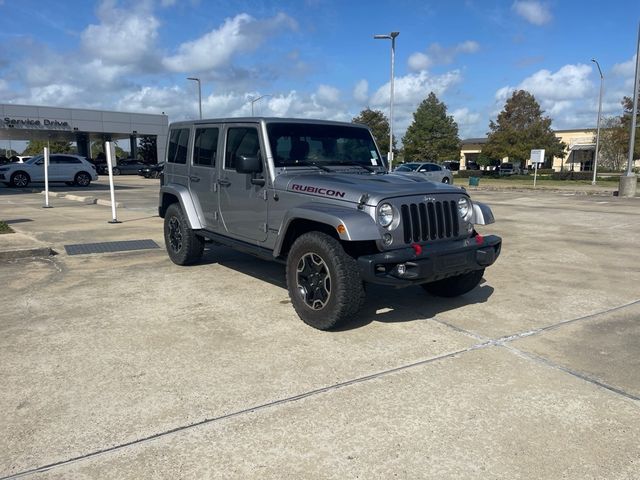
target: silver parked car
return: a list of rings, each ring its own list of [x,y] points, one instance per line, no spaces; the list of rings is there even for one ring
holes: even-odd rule
[[[397,167],[394,171],[398,173],[420,173],[432,181],[451,184],[453,180],[453,176],[451,170],[443,166],[434,163],[426,162],[422,163],[418,162],[414,162],[410,163],[405,163]]]
[[[51,154],[48,172],[48,178],[50,182],[64,182],[70,185],[82,186],[83,187],[88,186],[92,180],[97,180],[98,176],[96,172],[95,167],[82,156],[66,154]],[[29,159],[23,163],[17,163],[7,164],[0,167],[0,181],[8,185],[19,188],[25,187],[32,182],[44,182],[44,159],[43,155],[38,155]]]

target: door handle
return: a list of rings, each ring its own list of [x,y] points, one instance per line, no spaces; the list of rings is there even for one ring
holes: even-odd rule
[[[229,180],[225,179],[218,179],[217,182],[220,185],[225,187],[231,185],[231,182]]]
[[[189,177],[190,181],[194,182],[198,182],[200,181],[200,177],[195,176],[191,176]]]

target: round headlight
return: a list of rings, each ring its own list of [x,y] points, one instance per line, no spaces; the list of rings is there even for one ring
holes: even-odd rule
[[[471,210],[471,203],[469,199],[465,197],[461,197],[458,201],[458,210],[460,215],[463,219],[467,220],[470,218]]]
[[[387,203],[383,203],[378,208],[378,221],[381,226],[386,228],[392,224],[394,215],[393,209],[391,205]]]

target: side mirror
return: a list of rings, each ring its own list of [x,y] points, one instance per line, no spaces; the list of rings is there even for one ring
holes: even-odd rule
[[[235,160],[235,169],[237,173],[254,174],[262,171],[262,164],[260,158],[257,156],[250,156],[238,155]]]

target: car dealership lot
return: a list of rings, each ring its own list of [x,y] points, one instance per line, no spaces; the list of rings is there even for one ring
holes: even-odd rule
[[[319,332],[301,323],[288,301],[283,267],[208,244],[204,264],[182,268],[170,263],[163,249],[105,254],[67,256],[63,245],[116,240],[153,239],[162,247],[162,220],[155,216],[158,180],[118,177],[117,200],[128,206],[117,211],[122,224],[110,225],[110,208],[54,197],[53,209],[42,210],[42,195],[0,188],[0,210],[14,229],[52,246],[60,255],[1,263],[3,309],[0,322],[0,477],[46,470],[40,478],[488,478],[635,478],[640,458],[640,272],[636,259],[640,200],[541,192],[472,192],[473,197],[491,204],[498,223],[482,229],[503,236],[503,252],[479,288],[459,299],[430,298],[419,288],[392,290],[376,286],[367,290],[367,305],[356,321],[337,332]],[[60,191],[109,199],[104,176],[90,189],[56,188]]]

